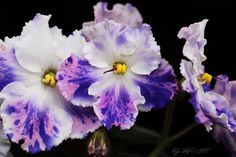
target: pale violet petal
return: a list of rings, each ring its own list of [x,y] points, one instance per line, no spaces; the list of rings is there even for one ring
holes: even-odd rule
[[[137,8],[128,3],[124,5],[122,4],[115,4],[111,10],[110,11],[107,7],[108,4],[105,2],[98,2],[94,7],[95,22],[100,22],[106,19],[116,21],[116,22],[128,25],[135,27],[139,27],[142,24],[143,20],[141,15]]]
[[[196,72],[194,68],[193,69],[193,65],[192,62],[184,60],[181,60],[180,69],[180,73],[184,76],[184,80],[181,85],[182,85],[183,90],[188,91],[186,92],[192,93],[199,89],[201,86],[198,80],[197,79],[197,78],[200,74]]]
[[[201,63],[206,60],[206,56],[204,54],[204,47],[206,43],[206,39],[204,37],[204,33],[206,24],[208,20],[204,19],[206,20],[200,21],[202,22],[192,24],[188,27],[184,27],[179,31],[178,36],[179,38],[183,38],[187,41],[186,42],[183,49],[183,55],[185,56],[194,63],[194,69],[195,67],[197,71],[201,71],[202,69]]]
[[[161,57],[160,52],[160,48],[157,44],[152,34],[149,26],[145,24],[138,28],[132,28],[128,26],[123,26],[113,21],[108,21],[106,20],[102,22],[95,25],[91,27],[88,27],[82,30],[82,34],[90,41],[84,48],[85,56],[92,65],[100,68],[104,68],[112,65],[117,62],[124,62],[130,70],[138,74],[150,74],[154,69],[158,68],[158,64],[160,63]]]

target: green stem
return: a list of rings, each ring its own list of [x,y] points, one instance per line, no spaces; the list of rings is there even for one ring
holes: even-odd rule
[[[181,131],[177,133],[169,138],[169,141],[174,141],[179,138],[181,137],[191,130],[197,126],[197,123],[194,123],[190,125]]]
[[[191,130],[198,125],[195,123],[193,124],[192,124],[185,128],[183,130],[168,138],[164,139],[161,141],[160,142],[157,146],[151,153],[148,157],[158,157],[167,146],[172,142],[177,139],[181,137]]]
[[[142,134],[151,136],[156,139],[160,139],[160,133],[159,135],[156,131],[148,129],[144,127],[137,125],[132,129],[135,130],[137,132],[142,133]]]
[[[170,104],[167,109],[165,116],[164,127],[163,125],[162,139],[164,139],[168,137],[171,126],[173,116],[173,112],[175,107],[175,100],[174,103]]]
[[[164,124],[161,138],[159,144],[157,146],[149,156],[150,157],[155,157],[160,154],[163,149],[165,148],[168,143],[166,139],[168,138],[169,133],[171,126],[173,115],[174,110],[175,106],[175,101],[174,99],[173,103],[168,106],[166,111]]]

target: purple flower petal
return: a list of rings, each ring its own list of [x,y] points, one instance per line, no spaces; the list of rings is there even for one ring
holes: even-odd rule
[[[25,140],[21,147],[28,152],[32,153],[36,153],[40,151],[49,150],[54,146],[59,145],[62,141],[70,136],[72,125],[72,120],[70,116],[66,111],[59,107],[62,103],[58,101],[53,101],[55,97],[47,97],[47,100],[42,100],[43,96],[39,89],[37,95],[35,89],[31,88],[28,89],[20,83],[14,82],[5,87],[3,91],[5,95],[8,95],[1,106],[1,117],[3,118],[4,126],[4,130],[10,140],[14,142],[19,143],[20,140]],[[57,104],[54,103],[57,102]]]
[[[165,107],[173,98],[176,93],[178,89],[177,84],[177,80],[172,67],[170,66],[168,62],[163,59],[160,64],[157,70],[153,71],[150,75],[144,75],[139,77],[135,80],[135,84],[139,86],[141,91],[142,96],[144,96],[147,102],[143,105],[139,105],[139,109],[146,111],[150,110],[153,108],[157,109]]]
[[[16,81],[17,79],[16,75],[14,73],[14,69],[15,69],[13,65],[14,65],[15,62],[17,65],[17,62],[14,55],[14,51],[12,49],[10,50],[2,44],[0,42],[0,91],[7,85],[12,82]]]
[[[98,75],[96,75],[97,68],[90,65],[86,60],[82,60],[72,54],[69,58],[68,58],[62,63],[60,68],[57,73],[56,77],[58,81],[58,85],[60,89],[63,96],[74,105],[87,106],[91,106],[94,100],[93,96],[89,95],[88,93],[88,89],[92,83],[93,83],[98,79]]]
[[[137,104],[141,102],[139,95],[137,95],[137,88],[133,87],[133,93],[130,93],[127,88],[121,85],[119,87],[114,85],[115,86],[110,86],[100,92],[98,101],[97,102],[94,106],[94,110],[96,114],[106,128],[111,129],[113,125],[118,126],[122,129],[128,129],[132,126],[133,126],[136,120],[136,118],[138,114]]]
[[[89,132],[93,132],[102,125],[95,114],[92,107],[81,107],[70,104],[71,105],[68,110],[68,111],[72,117],[73,120],[72,133],[70,137],[73,138],[78,138],[80,139],[86,137]]]

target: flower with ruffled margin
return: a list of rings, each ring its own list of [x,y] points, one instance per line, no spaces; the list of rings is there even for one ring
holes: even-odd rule
[[[35,153],[40,151],[49,150],[53,147],[61,143],[65,139],[70,138],[82,138],[91,131],[93,131],[101,125],[94,113],[92,108],[84,108],[75,106],[66,101],[59,91],[56,78],[55,79],[56,72],[61,61],[68,57],[71,52],[78,54],[80,50],[84,41],[79,32],[74,32],[73,36],[65,37],[67,36],[62,35],[61,30],[56,27],[50,28],[48,22],[51,16],[46,16],[37,14],[34,19],[26,24],[20,36],[13,39],[6,39],[4,43],[1,43],[0,57],[1,61],[0,64],[1,98],[5,99],[1,107],[1,115],[3,119],[4,130],[11,141],[18,143],[22,140],[25,142],[20,146],[28,152]]]
[[[137,8],[128,3],[124,5],[119,3],[114,5],[112,9],[110,10],[107,8],[108,4],[107,2],[98,2],[94,7],[94,11],[95,21],[83,23],[83,27],[90,26],[103,21],[106,20],[114,20],[115,22],[127,25],[134,27],[138,27],[142,25],[143,21],[142,17],[140,13]]]
[[[166,106],[171,101],[177,90],[176,78],[171,67],[168,62],[161,58],[160,52],[160,48],[157,44],[153,36],[149,26],[145,24],[139,28],[135,28],[117,23],[111,20],[106,20],[93,26],[84,28],[82,31],[83,36],[89,36],[91,40],[84,46],[85,59],[73,54],[66,60],[62,63],[57,75],[59,88],[66,99],[74,104],[81,106],[93,106],[95,112],[101,122],[109,129],[113,126],[118,126],[122,129],[128,129],[134,125],[139,110],[144,111],[148,111],[154,108],[158,109]],[[87,102],[91,97],[97,98],[92,102]]]
[[[215,123],[220,125],[231,130],[232,128],[228,120],[228,113],[223,109],[219,107],[222,103],[223,104],[227,105],[228,103],[225,97],[211,90],[210,85],[211,87],[211,82],[213,77],[209,74],[205,72],[202,62],[206,60],[206,56],[204,54],[204,47],[206,43],[206,39],[204,39],[204,33],[206,24],[208,20],[204,20],[200,22],[192,24],[188,27],[184,27],[179,31],[178,36],[180,38],[185,38],[186,42],[183,49],[183,55],[189,59],[190,61],[185,60],[181,60],[180,70],[185,79],[182,84],[182,88],[186,91],[192,95],[191,102],[196,112],[196,116],[195,117],[197,122],[204,124],[207,130],[208,131],[212,130],[212,124]]]
[[[213,133],[214,133],[214,136],[217,142],[222,142],[225,146],[226,148],[230,150],[233,157],[236,157],[236,133],[235,135],[236,129],[236,109],[235,111],[236,103],[236,81],[229,81],[229,80],[228,76],[224,75],[221,75],[217,76],[216,84],[214,88],[214,91],[219,94],[223,95],[227,100],[229,105],[225,104],[221,104],[219,107],[223,109],[228,113],[229,121],[230,124],[232,129],[235,131],[233,132],[232,132],[224,128],[219,126],[215,126]]]

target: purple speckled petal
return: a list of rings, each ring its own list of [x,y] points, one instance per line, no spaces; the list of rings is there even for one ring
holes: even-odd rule
[[[56,146],[62,142],[62,141],[70,136],[72,125],[72,120],[68,113],[59,107],[60,101],[53,99],[58,97],[52,95],[48,96],[46,100],[43,96],[42,91],[37,91],[32,88],[25,87],[24,85],[18,82],[14,82],[5,87],[2,91],[10,96],[9,99],[7,96],[1,107],[1,115],[3,119],[4,125],[4,130],[10,140],[14,142],[19,143],[20,140],[25,140],[21,147],[28,152],[32,153],[36,153],[40,151],[49,150],[54,146]],[[57,102],[57,104],[54,103]]]
[[[229,122],[228,112],[224,108],[218,107],[221,106],[223,103],[226,107],[228,104],[228,103],[226,99],[221,95],[218,94],[214,92],[208,91],[210,92],[205,92],[202,90],[198,90],[196,94],[195,93],[190,101],[193,105],[194,108],[196,112],[196,116],[195,117],[197,122],[200,123],[204,124],[207,130],[208,131],[212,130],[212,126],[214,122],[215,123],[221,125],[221,126],[230,130],[232,130],[232,127],[230,123]]]
[[[139,109],[144,111],[148,111],[152,109],[153,108],[157,109],[165,107],[173,98],[176,93],[178,89],[177,84],[177,80],[172,67],[170,66],[168,62],[163,59],[159,66],[157,70],[153,71],[150,75],[146,75],[140,76],[135,80],[135,84],[140,87],[141,92],[142,96],[144,96],[147,102],[143,105],[139,105]]]
[[[109,129],[114,125],[115,126],[119,126],[123,129],[129,129],[134,123],[136,119],[137,113],[138,115],[138,110],[136,106],[134,106],[133,101],[132,101],[128,92],[128,91],[122,87],[116,97],[116,92],[114,88],[111,88],[104,91],[104,94],[100,96],[99,102],[95,105],[95,109],[97,112],[98,116],[101,120],[104,125]]]
[[[77,57],[73,54],[63,62],[60,67],[57,73],[56,77],[58,81],[58,85],[61,92],[64,97],[73,104],[75,105],[82,106],[91,106],[93,101],[94,101],[94,97],[88,94],[88,88],[89,88],[91,84],[98,80],[98,75],[96,74],[97,70],[97,68],[90,65],[86,60],[82,60],[78,57]]]
[[[92,107],[81,107],[70,104],[70,106],[68,109],[68,111],[72,117],[73,121],[72,132],[70,137],[73,138],[77,138],[81,139],[85,137],[86,137],[89,132],[93,132],[102,125],[95,114]]]
[[[6,44],[1,43],[1,40],[0,42],[0,91],[8,84],[17,80],[17,76],[14,74],[14,70],[16,69],[14,66],[14,64],[17,64],[16,61],[14,54],[14,50],[10,49],[9,48],[4,45]]]
[[[142,17],[140,13],[137,8],[128,3],[126,5],[120,4],[115,4],[111,10],[108,10],[107,5],[109,5],[105,2],[98,2],[94,7],[95,22],[100,22],[106,20],[104,19],[113,20],[119,23],[121,23],[127,25],[129,25],[133,27],[137,27],[141,25],[143,21]],[[84,26],[88,25],[88,23],[85,23]],[[92,24],[90,23],[89,23],[90,25]]]
[[[89,92],[94,95],[98,97],[97,101],[94,105],[94,110],[99,119],[103,124],[106,128],[110,129],[113,126],[117,126],[121,128],[122,129],[128,129],[134,125],[136,118],[138,114],[138,110],[137,108],[138,104],[142,104],[146,102],[144,98],[141,94],[140,92],[140,88],[131,83],[129,79],[121,80],[123,79],[120,80],[115,77],[112,78],[109,78],[109,80],[105,79],[99,81],[91,85],[89,89]],[[116,82],[112,82],[114,81],[115,78]]]

